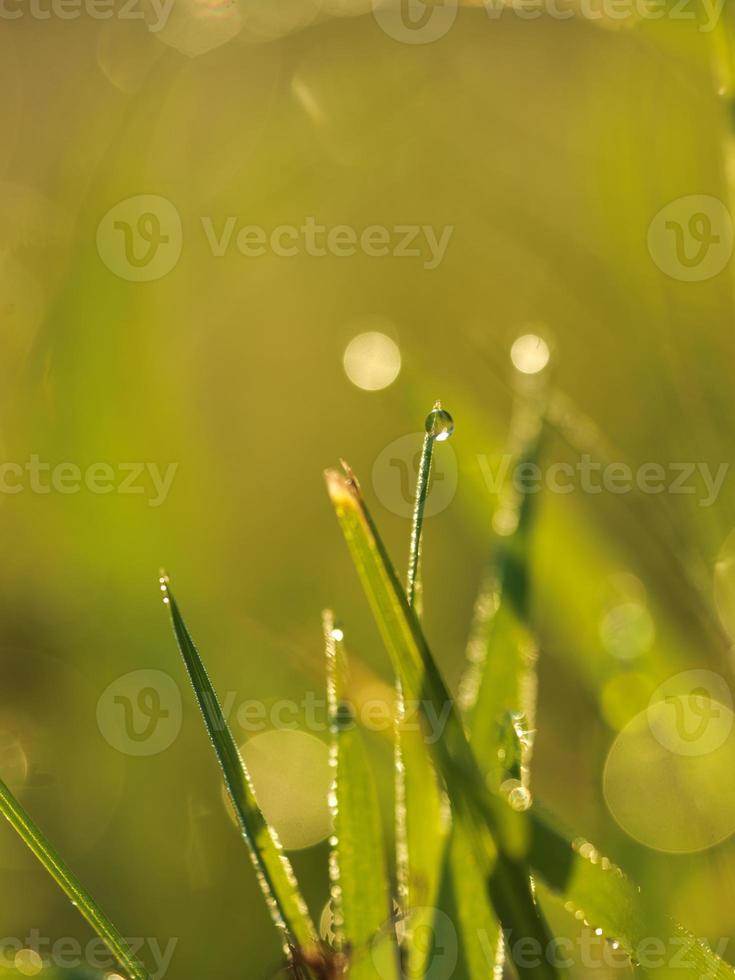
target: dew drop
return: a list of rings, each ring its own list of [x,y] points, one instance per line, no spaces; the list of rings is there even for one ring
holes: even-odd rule
[[[517,811],[525,811],[531,806],[532,798],[530,791],[524,786],[518,785],[512,789],[508,795],[508,801],[512,808]]]
[[[425,430],[435,441],[440,442],[445,441],[453,434],[454,428],[454,422],[452,417],[449,413],[442,409],[438,402],[427,417],[425,423]]]

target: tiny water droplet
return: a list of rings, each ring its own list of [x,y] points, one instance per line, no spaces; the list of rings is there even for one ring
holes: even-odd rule
[[[454,422],[452,416],[440,407],[438,403],[427,417],[425,423],[425,430],[435,441],[440,442],[445,441],[453,434],[454,428]]]
[[[335,641],[340,642],[344,639],[344,633],[342,629],[338,627],[336,627],[331,630],[331,636]]]
[[[517,811],[524,811],[530,808],[532,801],[532,797],[530,791],[522,785],[518,785],[512,789],[508,795],[508,801],[513,809]]]

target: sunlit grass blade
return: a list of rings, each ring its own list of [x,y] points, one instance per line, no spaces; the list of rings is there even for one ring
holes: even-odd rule
[[[329,471],[326,475],[329,492],[340,524],[384,642],[400,677],[406,697],[421,703],[424,716],[429,705],[437,717],[446,718],[442,736],[434,741],[432,750],[437,768],[444,780],[458,820],[466,821],[473,852],[487,879],[494,906],[503,925],[540,943],[544,949],[550,937],[535,905],[524,861],[523,824],[516,813],[487,791],[466,738],[459,715],[429,650],[414,612],[410,607],[363,500],[354,476]],[[525,962],[517,964],[518,973],[526,977],[557,977],[559,971],[543,959],[531,965]]]
[[[148,980],[147,972],[134,956],[126,940],[88,893],[60,857],[4,782],[0,781],[0,810],[30,850],[106,945],[129,980]]]
[[[184,622],[168,584],[168,579],[163,575],[160,581],[170,613],[177,642],[209,735],[224,777],[224,782],[272,918],[279,931],[284,950],[288,956],[293,949],[308,950],[317,945],[317,935],[289,861],[283,852],[275,830],[268,824],[259,807],[245,766],[205,667]]]
[[[444,794],[435,770],[425,739],[418,706],[401,699],[398,703],[395,736],[396,830],[399,903],[403,920],[402,938],[407,976],[424,976],[427,967],[426,958],[431,952],[425,941],[426,927],[432,927],[433,909],[437,902],[441,879],[442,856],[450,825]]]
[[[395,806],[399,903],[404,924],[402,943],[408,976],[424,976],[429,968],[433,945],[425,943],[425,937],[434,927],[436,918],[434,910],[439,897],[444,849],[449,830],[448,804],[440,780],[437,776],[420,721],[420,710],[418,704],[406,703],[400,678],[396,678],[395,773]],[[437,401],[425,422],[425,432],[419,463],[411,528],[406,590],[407,603],[421,616],[423,591],[421,573],[422,533],[435,441],[443,441],[452,433],[453,421]]]
[[[324,611],[323,624],[327,664],[327,683],[331,744],[331,762],[334,767],[334,782],[330,796],[334,827],[333,849],[330,858],[331,896],[337,949],[350,957],[349,977],[353,980],[399,980],[398,952],[384,848],[382,826],[378,800],[367,753],[345,694],[347,666],[341,631],[336,629],[332,612]]]
[[[735,970],[706,945],[673,920],[650,907],[637,886],[624,872],[586,840],[578,839],[571,842],[535,804],[529,815],[532,837],[529,861],[536,877],[554,899],[562,903],[567,911],[582,919],[624,950],[632,959],[646,962],[645,951],[650,959],[652,947],[661,950],[662,965],[647,969],[638,967],[645,975],[678,977],[682,980],[733,980]]]

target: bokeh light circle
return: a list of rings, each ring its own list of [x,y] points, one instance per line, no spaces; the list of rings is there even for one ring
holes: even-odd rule
[[[384,389],[391,385],[399,375],[401,367],[401,353],[395,341],[386,334],[376,330],[371,330],[357,335],[348,343],[343,356],[343,365],[348,378],[355,386],[367,391],[376,391]]]
[[[535,334],[525,334],[516,339],[511,348],[511,359],[515,368],[523,374],[536,374],[543,370],[550,361],[550,348],[543,338]]]
[[[241,748],[242,756],[251,778],[258,802],[266,818],[276,830],[284,848],[288,850],[302,849],[319,843],[332,833],[332,823],[327,800],[333,776],[329,763],[329,748],[324,742],[309,733],[294,729],[273,729],[253,736]]]
[[[649,848],[666,853],[694,853],[708,849],[724,841],[735,832],[735,737],[731,729],[726,741],[710,752],[698,755],[686,755],[669,750],[661,733],[667,732],[671,741],[676,739],[676,718],[668,702],[657,702],[635,716],[622,730],[611,747],[604,769],[603,782],[604,795],[609,811],[620,826],[629,836]],[[732,718],[732,711],[723,704],[722,709]]]

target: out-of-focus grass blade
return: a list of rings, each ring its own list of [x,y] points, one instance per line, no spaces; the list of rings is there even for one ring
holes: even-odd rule
[[[130,980],[148,980],[147,972],[134,956],[123,936],[85,890],[76,877],[62,860],[4,782],[0,781],[0,810],[27,846],[106,945]]]
[[[177,606],[166,577],[162,575],[160,582],[171,615],[175,636],[224,777],[225,784],[249,852],[271,916],[280,933],[284,950],[289,956],[295,948],[305,952],[317,946],[316,933],[290,864],[272,827],[268,824],[259,807],[245,766],[206,670]]]
[[[334,822],[334,841],[330,861],[334,930],[338,951],[347,951],[350,963],[349,976],[352,980],[398,980],[399,974],[397,942],[392,913],[390,889],[383,846],[383,834],[378,800],[367,755],[350,706],[345,697],[347,668],[341,631],[336,630],[331,610],[322,615],[327,664],[327,685],[331,739],[331,762],[334,767],[334,784],[329,798]]]
[[[514,530],[498,539],[497,551],[475,606],[475,616],[468,647],[469,666],[460,688],[460,701],[465,713],[475,755],[482,769],[499,785],[509,770],[500,760],[511,716],[525,715],[525,753],[521,763],[522,777],[530,755],[530,733],[535,717],[536,684],[535,669],[537,646],[529,624],[530,587],[529,580],[529,553],[536,497],[511,481],[502,504],[503,523]],[[522,464],[539,465],[541,422],[537,419],[533,432],[518,459],[520,473]]]
[[[406,697],[422,704],[446,719],[442,736],[434,741],[432,749],[438,770],[445,782],[458,821],[466,822],[473,853],[486,878],[498,917],[505,927],[546,947],[550,937],[535,905],[524,861],[524,826],[518,815],[487,791],[465,736],[460,718],[426,643],[414,612],[410,607],[363,500],[354,477],[329,471],[326,476],[330,496],[377,623],[395,668],[401,679]],[[543,958],[531,964],[526,961],[516,964],[519,973],[526,977],[551,978],[559,975],[555,967]]]
[[[679,924],[649,907],[635,884],[611,861],[586,840],[579,838],[571,842],[536,804],[528,814],[532,833],[529,860],[536,877],[564,907],[617,944],[635,960],[640,958],[642,965],[636,968],[646,975],[661,977],[677,977],[681,980],[733,980],[735,970]],[[660,954],[662,966],[646,968],[646,960],[653,962]],[[650,954],[654,943],[661,953]]]

